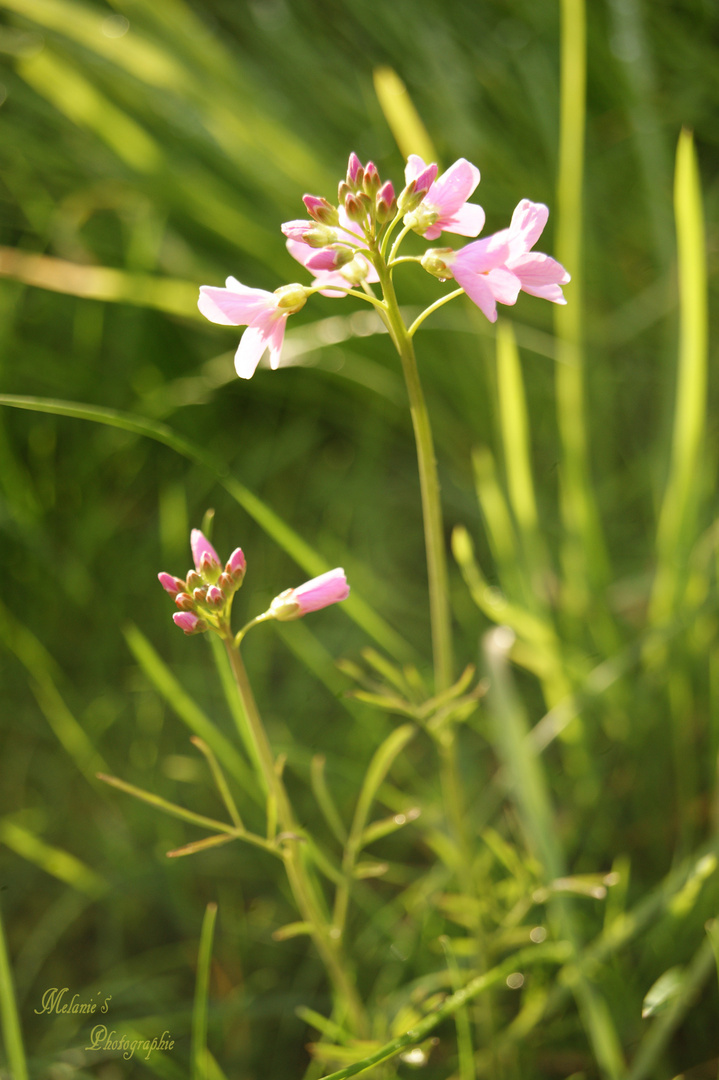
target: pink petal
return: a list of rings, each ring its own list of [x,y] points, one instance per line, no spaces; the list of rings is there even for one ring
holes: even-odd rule
[[[252,321],[264,308],[277,306],[273,294],[264,290],[247,288],[230,276],[227,280],[227,288],[201,286],[198,308],[205,317],[216,324],[227,325],[245,325]]]
[[[546,254],[531,252],[508,261],[508,267],[521,278],[524,287],[526,283],[535,287],[547,284],[563,284],[571,281],[570,276],[560,263]]]
[[[255,326],[248,328],[243,334],[235,354],[235,367],[237,375],[247,380],[253,376],[261,358],[268,345],[268,335],[262,328]]]
[[[457,277],[455,270],[459,269],[462,273],[483,273],[502,265],[508,260],[510,253],[510,238],[509,230],[503,230],[485,238],[466,245],[457,251],[452,261],[453,275]]]
[[[440,212],[440,216],[453,216],[467,200],[477,187],[480,179],[480,173],[478,168],[462,157],[457,161],[434,182],[427,196],[426,202]]]
[[[455,279],[469,297],[480,309],[490,322],[495,322],[497,318],[496,302],[485,275],[481,274],[476,274],[461,268],[457,269],[456,265],[452,267]]]
[[[288,316],[283,316],[274,322],[266,338],[266,342],[270,352],[270,366],[274,371],[279,367],[280,357],[285,334],[287,319]]]
[[[539,239],[548,219],[549,211],[546,205],[537,203],[524,199],[515,207],[510,226],[513,241],[512,246],[514,255],[529,251]]]
[[[305,234],[311,229],[316,227],[316,223],[308,221],[305,219],[296,219],[281,224],[281,230],[284,235],[296,241],[302,242]]]
[[[433,240],[438,238],[443,231],[465,236],[477,236],[481,231],[485,222],[485,214],[483,208],[476,204],[467,203],[450,217],[441,216],[434,224],[428,227],[424,234],[425,239]]]
[[[522,286],[519,277],[504,267],[499,267],[489,271],[485,276],[494,297],[499,302],[506,305],[511,305],[515,304]]]

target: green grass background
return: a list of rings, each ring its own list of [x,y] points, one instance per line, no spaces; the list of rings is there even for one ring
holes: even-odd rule
[[[402,77],[444,167],[462,155],[480,166],[488,231],[503,227],[520,197],[547,202],[553,214],[539,247],[555,254],[560,107],[560,6],[547,0],[342,2],[119,0],[111,6],[62,0],[0,2],[0,243],[0,365],[3,393],[72,401],[162,422],[202,451],[197,460],[138,433],[72,418],[5,407],[0,416],[1,902],[32,1076],[187,1076],[193,991],[202,913],[218,901],[208,1041],[228,1078],[302,1077],[313,1032],[293,1011],[302,1003],[328,1015],[328,987],[305,937],[277,944],[271,933],[296,917],[275,864],[260,851],[230,846],[189,859],[167,860],[164,852],[198,837],[198,831],[99,784],[98,767],[212,817],[221,812],[209,775],[178,720],[129,649],[122,629],[134,622],[209,716],[232,738],[233,725],[205,643],[178,634],[155,573],[189,568],[188,530],[213,506],[217,549],[244,548],[249,574],[234,607],[254,616],[275,593],[311,575],[216,474],[223,469],[291,526],[329,565],[343,565],[354,588],[404,640],[378,643],[429,670],[424,559],[414,453],[400,372],[389,342],[352,316],[356,303],[314,297],[290,324],[288,368],[240,383],[231,367],[237,332],[208,326],[194,312],[197,285],[234,277],[269,290],[303,275],[285,250],[278,223],[300,216],[304,191],[332,196],[351,149],[399,183],[404,162],[374,90],[373,71],[390,66]],[[467,301],[441,310],[417,336],[418,359],[435,429],[447,527],[467,526],[485,579],[556,635],[548,647],[518,631],[516,682],[531,724],[569,693],[578,693],[580,722],[541,757],[565,862],[573,874],[619,872],[621,882],[605,901],[576,900],[580,937],[588,943],[626,907],[656,901],[653,917],[594,971],[629,1063],[660,1018],[641,1020],[641,1000],[658,977],[702,951],[706,921],[719,915],[719,882],[711,864],[696,862],[716,839],[719,658],[717,647],[716,392],[711,350],[706,390],[694,346],[694,398],[681,445],[672,442],[677,398],[678,284],[673,198],[674,152],[682,125],[694,131],[703,190],[711,315],[716,307],[719,110],[713,3],[589,3],[583,252],[566,297],[582,312],[588,473],[567,453],[556,389],[558,347],[551,307],[525,295],[507,312],[520,345],[539,526],[506,525],[491,476],[509,501],[517,444],[502,426],[494,331]],[[326,754],[328,781],[346,822],[369,758],[396,721],[342,695],[351,683],[332,663],[376,642],[339,608],[282,630],[262,626],[247,641],[246,660],[276,748],[288,754],[288,782],[304,820],[318,820],[308,780],[312,754]],[[399,986],[445,967],[438,938],[463,926],[442,907],[446,878],[410,904],[405,891],[437,857],[428,838],[443,827],[433,752],[416,739],[391,776],[427,823],[375,849],[396,866],[389,880],[366,886],[351,925],[363,995],[389,1017]],[[462,735],[462,766],[476,832],[491,824],[524,859],[527,806],[498,797],[491,777],[513,757],[484,707]],[[522,1078],[598,1074],[576,1009],[567,1003],[495,1060],[478,1056],[477,1073]],[[79,1052],[87,1028],[69,1018],[35,1015],[43,990],[111,995],[114,1027],[177,1036],[174,1053],[131,1065]],[[703,968],[697,995],[682,981],[684,1012],[666,1027],[646,1076],[716,1076],[719,1050],[716,973]],[[479,611],[455,566],[451,567],[459,661],[476,663],[494,592]],[[60,270],[55,291],[28,284],[8,249],[122,272],[73,284]],[[567,475],[598,512],[603,540],[571,527],[559,493]],[[440,295],[439,285],[414,267],[400,281],[400,302],[422,306]],[[520,1006],[520,995],[503,989],[481,1022],[503,1032]],[[450,1024],[423,1075],[456,1076]],[[675,907],[662,900],[672,868],[691,877]],[[588,672],[608,661],[611,686],[587,684]],[[667,485],[680,459],[689,462],[679,489]],[[248,789],[237,797],[250,822],[256,805]],[[557,974],[548,971],[532,985],[548,995]],[[512,941],[496,936],[494,958],[511,955]],[[488,864],[486,881],[504,882],[508,870]],[[526,667],[551,666],[543,685]],[[487,900],[486,926],[503,920]]]

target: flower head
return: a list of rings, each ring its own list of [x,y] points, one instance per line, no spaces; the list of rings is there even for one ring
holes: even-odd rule
[[[299,618],[308,613],[344,600],[349,596],[350,591],[343,568],[336,568],[313,579],[296,588],[285,590],[272,601],[269,611],[275,619],[283,621]]]
[[[405,214],[405,222],[417,232],[431,240],[438,238],[443,230],[465,236],[478,236],[484,224],[485,215],[481,206],[467,202],[479,183],[480,177],[479,169],[462,157],[429,186],[423,199],[416,208]],[[405,170],[405,177],[408,185],[414,179],[418,185],[426,174],[427,166],[418,155],[410,155]]]
[[[506,266],[519,280],[522,291],[558,304],[566,304],[561,285],[570,282],[570,275],[556,260],[545,254],[531,251],[541,234],[548,219],[549,209],[543,204],[535,203],[525,199],[518,204],[513,214],[509,229],[510,253]]]
[[[309,246],[306,239],[300,240],[288,233],[286,242],[289,254],[315,275],[312,286],[320,289],[322,295],[332,297],[342,296],[340,289],[346,290],[363,282],[376,283],[379,278],[376,270],[364,253],[368,249],[361,226],[350,220],[343,205],[339,212],[339,226],[336,232],[349,243],[315,250]],[[349,245],[350,241],[355,246],[354,255]]]
[[[174,622],[188,634],[202,632],[211,629],[224,636],[228,628],[233,597],[242,584],[246,568],[245,558],[241,548],[236,548],[223,568],[216,550],[204,534],[199,529],[192,529],[190,543],[195,569],[188,571],[185,581],[162,571],[158,576],[161,586],[173,597],[178,610],[173,616]]]
[[[287,285],[272,293],[259,289],[253,289],[243,285],[233,277],[227,277],[226,288],[201,286],[198,307],[202,314],[212,322],[224,325],[247,325],[235,355],[235,366],[238,376],[247,379],[252,377],[265,350],[270,349],[270,365],[275,370],[279,365],[280,355],[288,316],[300,310],[306,302],[306,289],[300,284]]]

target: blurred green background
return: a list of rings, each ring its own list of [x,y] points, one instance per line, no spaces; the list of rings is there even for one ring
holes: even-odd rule
[[[548,0],[395,0],[391,3],[184,0],[3,0],[0,4],[0,363],[2,392],[83,403],[167,423],[276,512],[406,639],[400,656],[429,669],[424,553],[411,428],[397,358],[354,302],[314,297],[290,324],[285,368],[239,382],[231,365],[238,332],[207,325],[194,310],[198,284],[221,284],[228,274],[267,290],[304,276],[285,250],[278,224],[301,215],[304,191],[333,197],[351,149],[400,184],[404,161],[374,89],[373,72],[388,67],[399,73],[445,168],[461,155],[480,166],[488,232],[504,227],[520,197],[546,202],[553,212],[539,248],[552,253],[559,132],[560,6]],[[197,837],[197,831],[105,787],[93,777],[98,767],[213,817],[221,808],[190,735],[130,652],[122,629],[135,623],[210,717],[232,738],[232,723],[205,642],[179,635],[155,573],[186,573],[189,529],[215,508],[213,540],[223,556],[241,544],[249,566],[236,607],[249,617],[308,575],[218,480],[217,470],[144,436],[77,419],[7,408],[0,411],[1,671],[0,896],[27,1048],[37,1077],[187,1075],[189,1021],[200,923],[206,902],[219,901],[209,1043],[228,1077],[275,1079],[304,1075],[312,1033],[293,1011],[301,1003],[330,1012],[322,970],[305,938],[275,943],[271,933],[295,916],[277,868],[264,854],[236,846],[168,862],[165,852]],[[585,702],[583,737],[546,754],[567,864],[577,874],[631,866],[627,904],[641,902],[670,870],[715,835],[719,673],[716,574],[716,382],[710,368],[705,442],[693,475],[694,525],[682,539],[682,566],[694,566],[695,598],[671,616],[667,654],[653,665],[638,658],[656,560],[656,526],[669,467],[677,372],[677,277],[672,195],[675,144],[682,126],[693,128],[702,176],[710,277],[717,264],[719,183],[718,16],[711,0],[666,4],[603,0],[589,4],[583,278],[587,424],[592,480],[611,568],[592,577],[592,601],[582,609],[562,585],[561,444],[556,412],[553,309],[526,295],[509,311],[522,353],[542,540],[557,583],[551,606],[565,658],[575,649],[593,664],[620,654],[626,662],[616,687]],[[372,642],[340,609],[283,630],[263,626],[248,639],[245,658],[275,746],[288,754],[288,783],[306,820],[317,818],[308,783],[311,754],[326,754],[329,783],[346,818],[370,755],[395,721],[343,696],[350,683],[332,664]],[[475,493],[471,453],[490,447],[504,481],[493,329],[467,300],[432,316],[417,339],[418,360],[435,428],[447,526],[466,525],[487,580],[511,593]],[[388,840],[384,857],[404,860],[392,880],[369,886],[353,925],[363,994],[379,1007],[396,986],[444,966],[437,936],[457,931],[429,888],[424,907],[408,905],[403,890],[435,857],[418,830],[404,849]],[[640,1019],[642,997],[663,970],[686,962],[702,945],[704,921],[719,914],[719,885],[707,871],[689,904],[612,958],[600,977],[628,1056],[653,1021]],[[157,1036],[167,1027],[177,1039],[172,1055],[129,1065],[78,1051],[86,1031],[79,1019],[35,1015],[44,989],[65,986],[85,996],[112,994],[112,1025]],[[715,971],[664,1043],[651,1076],[716,1076],[719,1023]],[[536,1077],[597,1074],[572,1007],[531,1033],[495,1075]],[[497,761],[480,718],[464,739],[462,761],[475,819],[519,843],[513,811],[482,802]],[[432,753],[418,742],[392,779],[423,807],[428,829],[442,826]],[[451,568],[460,663],[477,662],[479,637],[491,625]],[[401,303],[424,306],[442,292],[437,282],[412,267],[399,282]],[[533,723],[549,704],[532,675],[517,675]],[[585,899],[579,905],[586,940],[601,930],[604,906]],[[451,1053],[440,1046],[423,1075],[451,1075]],[[496,1006],[504,1024],[517,1012],[517,997],[505,991]],[[239,804],[251,822],[254,800],[244,791]],[[612,625],[601,643],[596,611]]]

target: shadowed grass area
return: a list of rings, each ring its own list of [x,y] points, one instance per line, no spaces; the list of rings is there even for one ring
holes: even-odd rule
[[[0,1068],[8,1077],[322,1077],[533,1078],[586,1076],[700,1080],[717,1072],[719,649],[717,645],[716,400],[709,329],[715,312],[718,104],[711,4],[643,5],[634,0],[474,3],[313,4],[306,0],[95,0],[0,0],[0,538],[5,569],[0,617],[0,877],[4,938],[0,943]],[[476,162],[489,233],[504,226],[520,197],[548,203],[551,219],[540,244],[571,270],[565,309],[524,296],[492,327],[466,298],[434,312],[416,333],[417,358],[434,430],[445,515],[457,671],[475,665],[455,691],[434,698],[419,489],[401,372],[383,325],[356,300],[314,296],[290,324],[283,369],[237,381],[231,364],[239,333],[198,320],[195,289],[230,275],[264,290],[306,277],[287,253],[278,224],[300,216],[306,190],[332,199],[351,149],[401,186],[404,153]],[[333,911],[369,1022],[362,1040],[333,1001],[323,968],[282,873],[243,715],[221,655],[175,630],[156,572],[186,573],[189,533],[212,506],[217,550],[244,548],[249,572],[235,603],[238,627],[303,578],[343,565],[353,598],[300,624],[257,627],[243,654],[302,834],[302,854],[321,906]],[[66,987],[82,1001],[112,1000],[102,1022],[140,1042],[171,1032],[174,1049],[136,1057],[129,1072],[115,1052],[86,1049],[94,1016],[41,1011],[43,993]],[[415,266],[396,268],[397,294],[408,324],[447,289]],[[437,765],[450,728],[457,732],[463,835],[446,823],[454,794],[441,784]],[[150,791],[156,806],[127,794]]]

